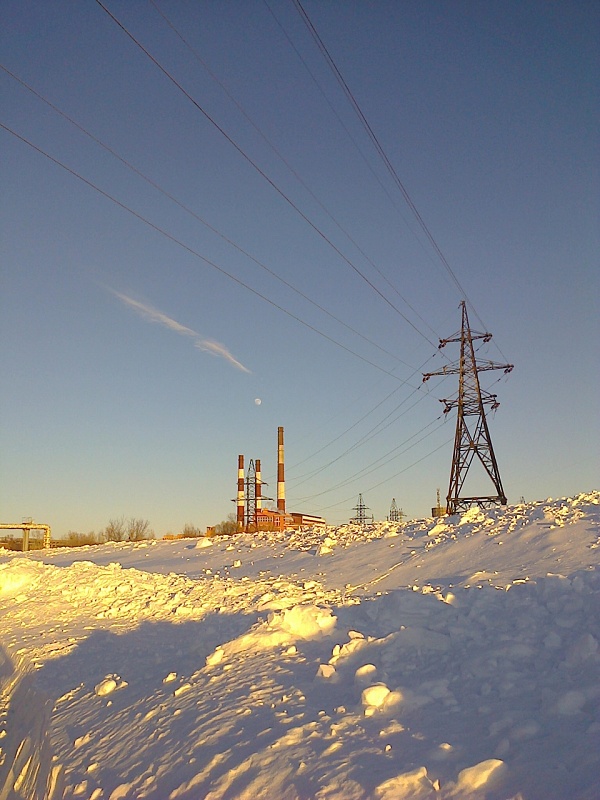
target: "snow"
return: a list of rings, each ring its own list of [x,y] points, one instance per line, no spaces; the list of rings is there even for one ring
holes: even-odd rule
[[[210,800],[399,800],[418,798],[477,800],[591,800],[600,796],[600,491],[577,496],[434,519],[221,538],[116,544],[22,554],[0,552],[0,796],[27,798]]]

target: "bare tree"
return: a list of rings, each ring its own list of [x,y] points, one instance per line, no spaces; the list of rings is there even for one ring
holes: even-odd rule
[[[106,541],[120,542],[126,540],[127,530],[124,515],[119,518],[114,518],[110,519],[108,524],[106,527],[104,534]]]
[[[150,528],[150,524],[148,520],[132,518],[127,522],[127,537],[129,541],[140,541],[146,539],[150,539],[154,537],[154,533]]]
[[[100,538],[98,537],[93,530],[86,534],[74,531],[69,531],[66,536],[66,542],[69,547],[74,547],[97,544]]]
[[[214,526],[212,530],[212,535],[231,535],[238,532],[237,520],[235,514],[229,514],[227,520],[221,522]]]
[[[201,530],[197,527],[190,523],[186,523],[183,528],[182,535],[185,538],[197,538],[203,535]]]

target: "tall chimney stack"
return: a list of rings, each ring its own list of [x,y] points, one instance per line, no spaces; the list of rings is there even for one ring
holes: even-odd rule
[[[277,480],[277,510],[284,513],[286,509],[285,498],[284,461],[284,427],[278,427],[278,457]]]
[[[256,459],[255,486],[255,506],[257,514],[262,508],[262,491],[261,468],[261,463],[260,459]]]
[[[244,525],[244,455],[238,455],[238,470],[237,493],[237,524],[238,530],[243,529]]]

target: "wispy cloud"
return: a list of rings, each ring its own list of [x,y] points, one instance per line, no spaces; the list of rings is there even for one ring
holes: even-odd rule
[[[250,371],[230,353],[226,346],[213,340],[203,339],[196,339],[195,346],[201,350],[223,358],[240,370],[249,373]]]
[[[252,372],[235,358],[224,344],[210,339],[205,339],[197,332],[179,323],[153,307],[135,300],[113,289],[108,289],[113,295],[143,318],[153,323],[159,324],[180,335],[194,339],[194,346],[203,351],[224,359],[238,369],[246,373]]]

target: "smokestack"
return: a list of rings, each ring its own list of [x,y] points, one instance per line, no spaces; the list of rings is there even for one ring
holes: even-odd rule
[[[284,427],[278,427],[278,452],[277,485],[277,510],[285,513],[286,508],[285,499],[284,461]]]
[[[255,504],[256,512],[261,511],[262,507],[262,494],[261,467],[261,463],[259,459],[256,460],[255,485]]]
[[[237,523],[238,531],[244,527],[244,455],[238,455],[238,470],[237,493]]]

